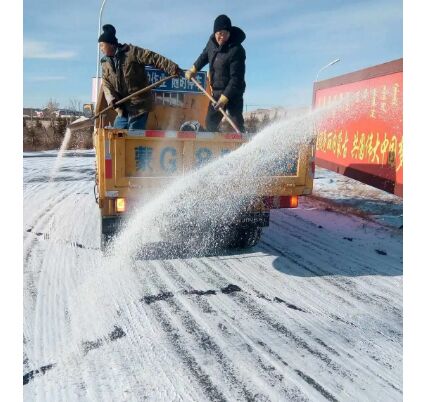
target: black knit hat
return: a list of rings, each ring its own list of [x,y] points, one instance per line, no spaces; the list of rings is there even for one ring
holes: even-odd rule
[[[229,17],[225,15],[220,15],[215,19],[214,24],[213,31],[214,33],[218,32],[222,30],[225,30],[230,32],[232,26],[231,21]]]
[[[116,34],[116,30],[113,25],[107,24],[102,27],[103,31],[98,40],[98,42],[102,42],[109,43],[114,45],[118,45],[118,41],[115,35]]]

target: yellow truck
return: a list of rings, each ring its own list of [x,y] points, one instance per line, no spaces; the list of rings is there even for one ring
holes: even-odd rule
[[[177,82],[163,90],[153,91],[155,102],[155,108],[149,115],[146,130],[131,130],[110,128],[115,117],[115,111],[109,111],[96,121],[93,138],[96,155],[96,199],[100,210],[101,232],[101,247],[104,251],[110,240],[119,229],[124,219],[135,206],[136,199],[141,202],[141,194],[148,200],[166,188],[179,177],[226,153],[234,150],[251,139],[253,134],[239,134],[235,132],[219,133],[197,131],[197,126],[204,123],[209,99],[195,87],[190,90],[175,90],[181,86]],[[277,208],[297,208],[299,196],[311,194],[314,172],[314,145],[310,144],[301,146],[287,171],[274,178],[272,186],[262,194],[251,194],[249,204],[234,222],[233,238],[227,240],[226,245],[241,248],[253,246],[260,240],[261,228],[269,225],[270,210]],[[101,88],[96,111],[103,110],[106,106],[106,101]],[[209,91],[209,87],[206,83],[204,87]]]

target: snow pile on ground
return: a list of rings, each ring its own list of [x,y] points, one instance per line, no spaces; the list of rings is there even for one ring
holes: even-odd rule
[[[403,199],[397,196],[347,177],[337,173],[320,167],[316,167],[313,191],[313,197],[332,203],[335,207],[339,206],[342,210],[362,214],[381,223],[398,228],[402,228],[403,222]]]

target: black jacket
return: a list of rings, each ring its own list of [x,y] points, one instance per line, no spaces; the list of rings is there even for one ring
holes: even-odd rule
[[[217,44],[214,34],[211,35],[205,48],[194,64],[195,67],[199,72],[208,62],[210,70],[210,82],[214,93],[222,93],[229,99],[238,98],[242,98],[246,86],[244,78],[245,74],[245,65],[246,53],[241,43],[245,40],[246,36],[244,32],[239,27],[232,27],[230,33],[230,37],[227,43],[221,46]]]

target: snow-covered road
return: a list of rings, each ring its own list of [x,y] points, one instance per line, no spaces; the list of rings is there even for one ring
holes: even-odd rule
[[[49,183],[49,174],[55,162],[55,152],[24,154],[24,398],[28,401],[242,401],[321,401],[393,401],[402,399],[402,230],[355,216],[339,213],[319,199],[302,199],[298,210],[275,210],[258,246],[246,251],[225,252],[205,257],[163,257],[163,247],[155,246],[149,256],[124,269],[100,253],[99,211],[94,199],[94,154],[90,151],[66,154],[56,178]]]

